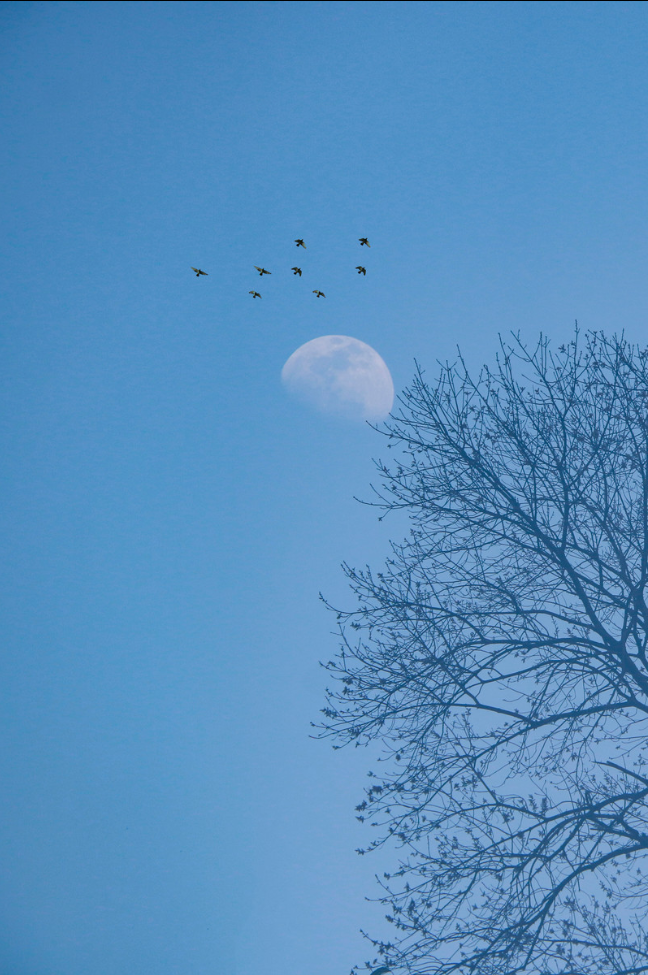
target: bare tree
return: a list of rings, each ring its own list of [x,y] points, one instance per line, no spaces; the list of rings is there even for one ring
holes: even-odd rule
[[[648,847],[648,604],[648,354],[620,339],[589,332],[583,341],[577,329],[574,340],[553,354],[545,337],[529,353],[518,337],[501,343],[496,367],[471,380],[461,355],[431,389],[420,370],[385,432],[398,457],[390,467],[378,464],[383,479],[375,503],[388,511],[405,510],[412,520],[409,537],[393,547],[383,573],[344,567],[359,602],[353,611],[339,613],[342,651],[327,667],[337,680],[329,694],[323,733],[343,744],[381,743],[381,772],[374,772],[358,813],[378,830],[367,851],[390,842],[400,849],[393,871],[383,876],[381,897],[396,928],[393,943],[372,939],[384,964],[417,973],[491,975],[522,973],[633,975],[648,971],[648,877],[643,866]]]

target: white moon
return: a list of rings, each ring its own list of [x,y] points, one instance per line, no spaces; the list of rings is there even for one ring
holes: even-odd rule
[[[327,335],[312,340],[299,347],[285,363],[281,375],[285,387],[298,398],[323,412],[354,419],[375,420],[384,419],[391,410],[394,398],[394,387],[389,369],[379,354],[370,346],[355,338],[339,335]]]

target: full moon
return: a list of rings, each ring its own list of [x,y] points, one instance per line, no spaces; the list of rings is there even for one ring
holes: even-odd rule
[[[355,338],[339,335],[327,335],[312,340],[299,347],[285,363],[281,375],[284,386],[296,397],[323,412],[353,419],[374,420],[385,419],[393,406],[394,388],[390,371],[381,356],[369,345]]]

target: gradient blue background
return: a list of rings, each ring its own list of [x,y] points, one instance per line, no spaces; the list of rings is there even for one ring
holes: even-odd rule
[[[317,663],[335,653],[334,620],[317,601],[320,590],[338,604],[351,604],[339,562],[378,564],[406,526],[352,500],[370,496],[374,457],[388,457],[383,438],[365,426],[327,419],[288,400],[278,379],[284,361],[302,342],[328,333],[353,335],[378,349],[400,390],[411,380],[416,357],[433,377],[459,344],[471,369],[494,360],[498,334],[514,330],[533,345],[541,329],[558,344],[573,337],[573,322],[647,343],[648,8],[644,2],[328,2],[0,3],[2,147],[1,525],[5,555],[2,565],[0,972],[4,975],[257,975],[342,975],[370,954],[357,929],[380,930],[381,909],[365,901],[380,863],[353,854],[369,838],[353,817],[373,756],[361,750],[336,752],[308,737],[323,701],[324,675]],[[307,239],[302,282],[291,275],[297,236]],[[274,270],[260,284],[254,263]],[[360,252],[357,237],[367,235],[373,248]],[[361,253],[369,274],[355,275]],[[191,263],[210,273],[197,281]]]

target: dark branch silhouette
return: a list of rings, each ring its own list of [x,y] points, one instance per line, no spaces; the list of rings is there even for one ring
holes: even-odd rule
[[[574,341],[554,354],[543,337],[532,353],[517,339],[502,344],[496,367],[472,380],[461,357],[430,387],[420,369],[384,433],[399,455],[390,466],[379,464],[383,484],[373,502],[386,512],[407,512],[412,522],[409,536],[393,548],[383,572],[344,568],[359,602],[355,610],[338,613],[343,640],[339,657],[326,666],[337,683],[330,692],[322,732],[342,744],[380,742],[383,760],[356,812],[376,827],[377,837],[362,853],[389,843],[399,847],[398,864],[383,878],[381,898],[397,933],[393,942],[372,940],[380,958],[393,969],[424,975],[633,975],[648,971],[648,500],[648,352],[592,332],[582,342],[577,328]]]

